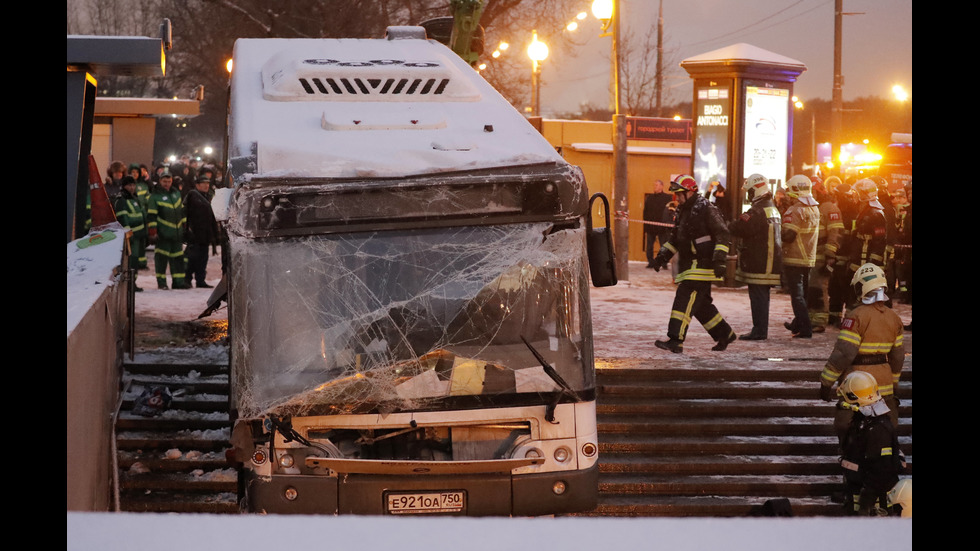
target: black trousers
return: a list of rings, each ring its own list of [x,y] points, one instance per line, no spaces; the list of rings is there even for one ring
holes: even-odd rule
[[[186,248],[184,255],[187,261],[187,276],[189,280],[192,276],[198,285],[206,283],[206,272],[208,260],[208,245],[189,243]]]
[[[809,277],[810,267],[786,266],[784,270],[791,301],[791,305],[794,313],[794,318],[791,324],[792,332],[804,335],[812,335],[812,328],[807,305],[806,294],[809,284]]]
[[[748,293],[750,302],[753,326],[752,333],[757,336],[768,337],[770,298],[770,285],[748,284]]]
[[[729,337],[733,333],[731,328],[714,305],[711,295],[712,282],[684,280],[679,283],[675,295],[667,332],[669,338],[684,341],[692,316],[702,325],[716,342]]]

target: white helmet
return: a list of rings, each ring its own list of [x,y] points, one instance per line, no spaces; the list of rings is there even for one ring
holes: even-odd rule
[[[857,181],[853,187],[854,191],[857,193],[858,201],[863,203],[867,203],[873,207],[880,209],[884,208],[878,200],[878,187],[873,180],[866,178]]]
[[[881,397],[875,377],[869,373],[864,371],[855,371],[847,375],[847,376],[837,389],[838,396],[845,402],[853,406],[861,407],[871,405],[881,400]]]
[[[768,180],[762,174],[751,174],[746,180],[744,185],[750,202],[754,202],[759,199],[771,194]]]
[[[887,287],[888,283],[885,275],[881,267],[871,263],[866,263],[858,268],[851,280],[851,285],[857,297],[861,298],[881,287]]]
[[[901,517],[912,518],[912,478],[898,480],[900,481],[887,493],[888,506],[893,507],[897,505],[901,507]]]
[[[809,177],[802,175],[796,175],[787,180],[787,194],[791,197],[798,199],[803,204],[809,206],[818,206],[819,204],[813,197],[811,191],[812,183]]]

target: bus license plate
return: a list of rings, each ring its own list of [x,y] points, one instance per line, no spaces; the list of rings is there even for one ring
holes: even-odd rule
[[[452,513],[464,511],[465,503],[465,493],[461,491],[445,491],[441,492],[395,493],[387,493],[387,509],[389,514],[413,514],[436,513]]]

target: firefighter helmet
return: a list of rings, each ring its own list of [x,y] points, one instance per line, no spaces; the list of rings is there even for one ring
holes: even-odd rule
[[[865,296],[869,293],[883,287],[887,287],[888,283],[882,268],[872,263],[866,263],[857,270],[851,280],[851,284],[857,297],[860,298]]]
[[[881,204],[878,200],[878,187],[873,180],[866,178],[858,181],[854,184],[853,188],[857,195],[857,200],[862,203],[867,203],[871,206],[879,209],[883,208]]]
[[[887,494],[888,504],[889,507],[900,506],[900,513],[901,517],[912,517],[912,478],[901,479]]]
[[[768,181],[762,174],[753,174],[748,177],[745,183],[745,188],[750,202],[754,202],[768,195],[771,196],[771,192]]]
[[[818,206],[817,201],[813,198],[811,193],[812,183],[808,176],[802,175],[796,175],[787,180],[787,195],[798,200],[805,205],[810,206]]]
[[[864,371],[852,371],[839,386],[837,390],[838,396],[845,402],[851,405],[860,407],[871,405],[881,400],[881,397],[875,377],[869,373]]]
[[[698,185],[695,179],[689,175],[681,175],[670,182],[669,191],[673,193],[688,191],[696,194],[700,191]]]

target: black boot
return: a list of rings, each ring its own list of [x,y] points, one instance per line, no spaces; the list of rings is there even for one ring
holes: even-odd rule
[[[654,342],[656,347],[664,350],[668,350],[674,353],[683,353],[683,341],[671,338],[670,340],[664,341],[658,340]]]
[[[737,337],[733,331],[728,336],[718,341],[717,341],[716,345],[711,348],[712,351],[723,351],[727,348],[729,344],[735,341]]]

